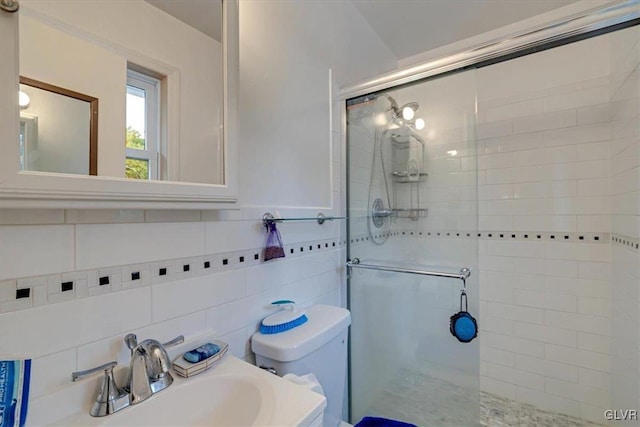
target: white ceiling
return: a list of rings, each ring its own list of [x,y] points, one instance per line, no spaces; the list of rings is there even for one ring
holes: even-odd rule
[[[145,1],[169,14],[220,42],[222,41],[222,0],[145,0]]]
[[[467,38],[493,30],[512,23],[526,19],[575,2],[577,0],[351,0],[356,7],[398,59],[402,59]]]

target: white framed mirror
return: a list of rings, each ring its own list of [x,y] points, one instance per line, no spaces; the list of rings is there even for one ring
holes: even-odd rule
[[[4,207],[35,207],[208,208],[231,207],[237,200],[236,157],[238,58],[238,0],[21,0],[18,13],[0,12],[0,55],[2,59],[0,89],[0,205]],[[25,167],[24,142],[27,136],[32,140],[47,117],[37,117],[18,102],[18,84],[21,77],[92,96],[100,104],[96,149],[97,169],[93,177],[82,169],[61,167],[54,172]],[[62,158],[71,156],[67,148],[50,155]]]

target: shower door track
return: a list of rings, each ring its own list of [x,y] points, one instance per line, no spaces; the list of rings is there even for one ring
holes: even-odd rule
[[[342,89],[339,98],[345,100],[400,86],[421,80],[472,67],[478,67],[510,59],[529,53],[534,53],[542,50],[628,26],[638,24],[640,19],[640,0],[620,0],[577,13],[572,15],[526,29],[517,33],[503,36],[493,40],[413,66],[406,67]]]
[[[430,276],[450,278],[453,278],[465,281],[468,279],[471,273],[470,269],[466,268],[462,268],[458,273],[451,273],[425,270],[388,266],[384,266],[372,264],[364,264],[360,262],[360,259],[354,258],[353,260],[347,261],[346,265],[348,269],[354,268],[358,268],[383,271],[392,272],[411,274]]]

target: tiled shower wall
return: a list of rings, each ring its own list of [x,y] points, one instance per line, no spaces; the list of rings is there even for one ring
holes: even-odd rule
[[[614,244],[612,248],[612,294],[611,381],[611,403],[613,408],[640,408],[640,254],[638,248],[640,232],[640,177],[639,173],[640,155],[640,87],[638,77],[638,66],[640,62],[640,31],[631,29],[611,35],[616,47],[611,50],[611,62],[612,66],[610,82],[611,98],[611,123],[612,143],[610,147],[612,175],[611,192],[613,199],[612,224],[614,233],[623,244]],[[637,420],[627,420],[628,425],[637,425]]]
[[[517,239],[486,240],[481,242],[481,389],[533,405],[605,424],[604,409],[611,408],[612,398],[619,384],[611,379],[612,358],[618,350],[611,333],[612,318],[617,312],[612,303],[612,251],[615,271],[617,253],[623,251],[634,258],[636,271],[628,273],[625,282],[635,290],[633,310],[627,307],[629,322],[636,327],[624,329],[636,344],[633,372],[637,372],[638,313],[637,308],[637,250],[630,247],[638,238],[637,229],[615,227],[616,205],[630,210],[630,185],[637,192],[637,151],[622,155],[626,160],[621,163],[622,136],[616,134],[616,121],[620,108],[610,84],[611,71],[609,54],[617,40],[607,35],[478,70],[479,94],[478,156],[480,213],[480,231],[486,234],[503,230]],[[513,95],[491,98],[491,84],[484,90],[484,74],[490,72],[510,77],[503,85],[512,87]],[[625,200],[619,204],[621,187]],[[637,88],[627,92],[637,97]],[[637,132],[637,122],[630,126]]]
[[[428,126],[420,132],[427,143],[424,169],[429,175],[421,190],[422,207],[430,209],[428,217],[418,221],[396,220],[391,241],[399,240],[401,249],[392,251],[394,258],[421,263],[418,255],[430,254],[409,240],[426,241],[428,247],[438,248],[433,265],[455,265],[456,254],[479,238],[480,270],[480,389],[545,409],[604,423],[604,409],[611,407],[611,385],[612,267],[612,252],[638,241],[637,229],[611,228],[621,168],[612,157],[618,143],[612,119],[617,107],[610,87],[612,38],[608,35],[479,69],[391,91],[400,104],[413,101],[421,103],[417,115],[425,118]],[[359,138],[366,138],[364,131],[356,134],[353,164],[351,203],[359,208],[365,207],[372,152],[365,149]],[[477,93],[477,124],[462,100]],[[637,152],[628,154],[624,168],[637,171]],[[365,220],[355,223],[356,239],[366,237]],[[372,258],[381,259],[385,245],[368,250]],[[620,206],[626,211],[638,208],[625,199]],[[475,229],[476,175],[479,223]],[[627,184],[637,183],[637,176],[629,172]],[[637,255],[626,266],[637,269]],[[635,326],[639,317],[630,313]],[[477,152],[470,143],[477,139]]]
[[[481,245],[481,389],[573,416],[602,421],[603,408],[608,408],[610,320],[610,244],[578,239],[585,233],[610,233],[611,199],[609,195],[609,92],[607,75],[583,80],[580,66],[585,61],[576,57],[575,80],[558,86],[520,92],[505,99],[479,99],[479,120],[480,230],[485,232],[501,230],[527,233],[529,241],[483,241]],[[517,76],[520,69],[533,65],[542,68],[561,53],[572,58],[578,54],[571,46],[498,65],[505,72]],[[549,76],[543,75],[539,79],[519,80],[523,87],[544,86]],[[559,242],[567,233],[577,233],[578,238]],[[601,44],[603,39],[584,42]]]

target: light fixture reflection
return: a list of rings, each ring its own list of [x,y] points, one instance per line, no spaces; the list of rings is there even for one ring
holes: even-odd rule
[[[29,106],[30,102],[30,98],[25,92],[21,91],[19,91],[19,105],[21,109],[25,109]]]
[[[384,126],[387,122],[388,121],[386,115],[383,113],[378,113],[380,114],[376,114],[374,120],[375,125],[380,126]]]
[[[406,120],[412,120],[415,114],[415,113],[414,109],[408,106],[402,109],[402,117]]]
[[[417,130],[421,130],[424,129],[425,125],[425,121],[421,118],[419,118],[415,120],[415,127]]]
[[[448,153],[446,154],[449,154],[451,156],[456,156],[458,154],[457,150],[451,150],[446,152]]]

